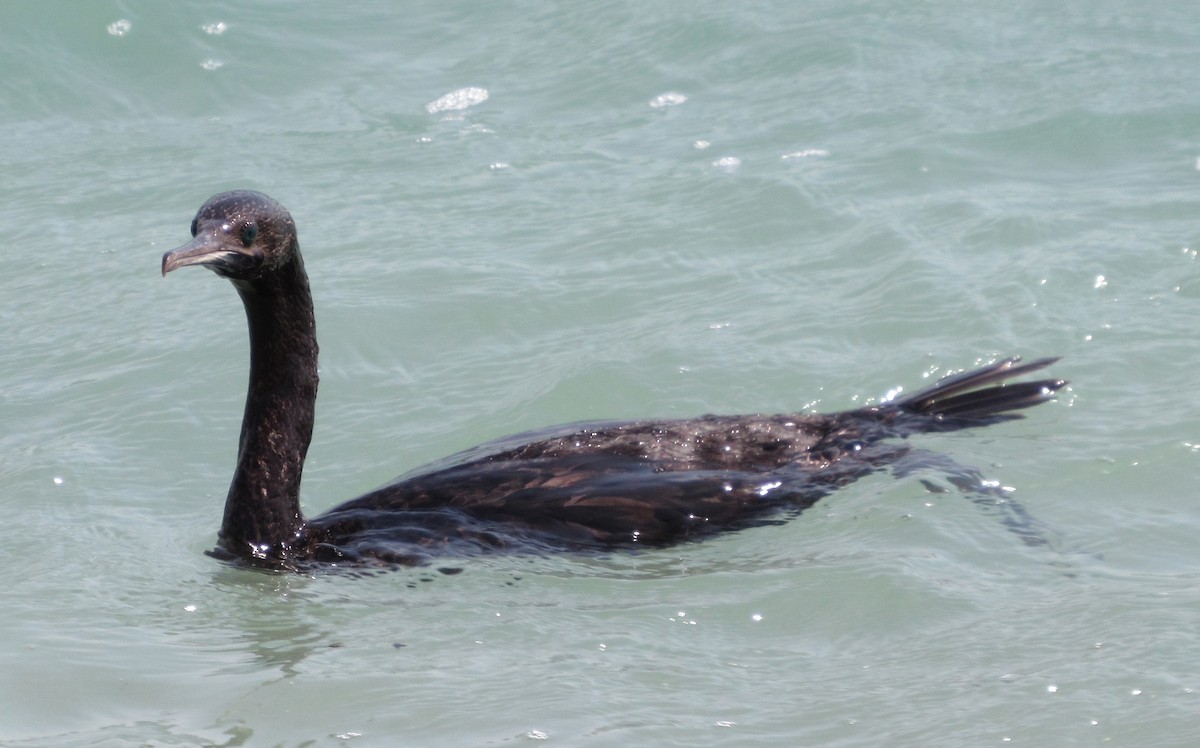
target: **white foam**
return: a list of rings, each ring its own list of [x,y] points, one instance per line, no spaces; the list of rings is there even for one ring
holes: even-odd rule
[[[425,105],[425,109],[431,114],[446,111],[461,111],[487,100],[490,94],[486,89],[477,87],[466,87],[448,93]]]
[[[736,170],[742,164],[742,160],[740,158],[732,156],[726,156],[718,159],[712,163],[713,166],[724,170],[731,171]]]
[[[672,91],[668,91],[657,96],[650,100],[649,105],[654,108],[660,108],[679,105],[687,101],[687,96],[681,93]]]
[[[793,159],[829,156],[829,151],[822,149],[816,149],[814,148],[788,153],[781,156],[781,159],[788,160]]]

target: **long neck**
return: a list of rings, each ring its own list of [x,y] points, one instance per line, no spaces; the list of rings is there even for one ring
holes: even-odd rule
[[[246,308],[250,339],[250,378],[241,433],[237,466],[227,498],[220,536],[221,546],[243,558],[273,560],[287,557],[304,524],[299,501],[302,470],[312,431],[318,382],[316,337],[312,299],[299,251],[289,263],[259,280],[234,282]]]

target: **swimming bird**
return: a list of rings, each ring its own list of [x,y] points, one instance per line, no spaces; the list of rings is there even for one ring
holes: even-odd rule
[[[1005,383],[1010,379],[1045,368],[1057,359],[1045,358],[1025,363],[1011,357],[976,370],[949,376],[914,394],[862,408],[830,414],[800,413],[577,423],[502,438],[405,474],[391,483],[309,519],[302,514],[299,496],[302,470],[312,434],[318,384],[317,345],[312,298],[293,219],[282,205],[258,191],[232,191],[215,195],[202,205],[191,224],[192,240],[162,256],[162,275],[186,266],[203,265],[233,283],[245,307],[250,334],[250,374],[235,472],[227,495],[216,557],[284,571],[319,567],[423,564],[438,556],[464,556],[496,551],[607,550],[661,546],[745,527],[809,507],[833,489],[895,462],[906,450],[890,440],[924,432],[950,431],[1021,418],[1017,411],[1049,400],[1066,382],[1058,379]]]

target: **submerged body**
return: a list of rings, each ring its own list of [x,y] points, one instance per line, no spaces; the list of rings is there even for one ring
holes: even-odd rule
[[[163,274],[187,265],[204,265],[233,282],[246,308],[251,340],[251,370],[237,466],[228,494],[219,543],[222,555],[259,565],[295,570],[317,564],[415,564],[441,554],[465,555],[494,550],[606,549],[623,546],[662,545],[757,523],[784,509],[799,510],[810,506],[833,489],[893,462],[906,448],[882,440],[923,432],[955,430],[1021,417],[1015,411],[1047,401],[1065,382],[1053,379],[1004,384],[1005,380],[1046,367],[1054,358],[1022,364],[1015,358],[947,378],[914,395],[872,407],[831,414],[711,416],[685,420],[614,422],[568,425],[501,439],[416,471],[312,519],[303,518],[299,503],[300,478],[312,428],[317,385],[317,348],[311,296],[291,217],[281,205],[261,193],[241,191],[215,195],[200,209],[192,225],[193,241],[163,256]]]

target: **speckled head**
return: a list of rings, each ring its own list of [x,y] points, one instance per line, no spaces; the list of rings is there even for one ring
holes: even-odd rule
[[[221,193],[212,197],[200,208],[191,225],[193,240],[164,254],[162,261],[163,276],[178,268],[193,265],[202,265],[231,280],[252,281],[299,258],[295,225],[288,211],[279,202],[257,191],[240,190]]]

